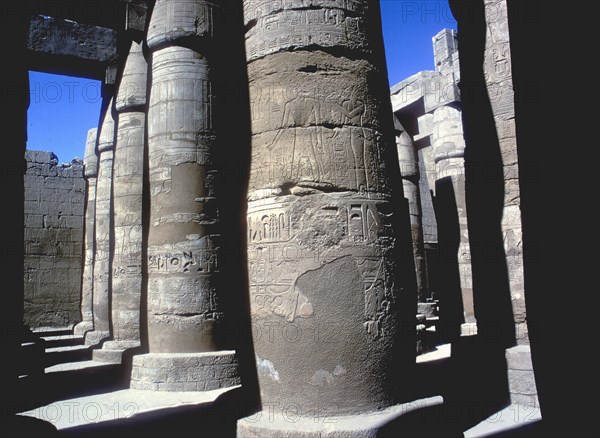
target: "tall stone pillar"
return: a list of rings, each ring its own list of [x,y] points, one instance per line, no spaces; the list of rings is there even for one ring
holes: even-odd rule
[[[111,98],[98,135],[98,143],[97,148],[99,156],[99,162],[98,175],[96,183],[95,226],[95,243],[93,289],[93,314],[94,330],[86,333],[85,338],[86,345],[96,344],[110,335],[110,285],[111,267],[110,263],[112,224],[112,187],[113,165],[115,138],[115,123],[112,113],[113,102]]]
[[[419,302],[427,294],[427,281],[422,224],[422,215],[419,185],[419,165],[416,151],[411,137],[405,130],[396,135],[396,142],[403,187],[404,195],[408,202],[410,219],[412,243],[417,283],[417,295]]]
[[[96,183],[98,172],[98,157],[96,152],[97,132],[97,128],[93,128],[88,131],[86,145],[84,161],[84,176],[87,186],[85,213],[84,258],[84,262],[82,280],[81,303],[80,305],[82,321],[74,327],[74,334],[81,336],[87,332],[93,330],[93,298],[94,252],[94,233],[96,190]]]
[[[465,19],[466,14],[457,15],[461,37],[463,42],[460,50],[464,116],[467,140],[465,159],[467,170],[467,182],[469,226],[477,314],[478,330],[482,339],[495,339],[495,348],[505,348],[509,394],[512,402],[538,404],[537,393],[530,354],[525,294],[522,226],[521,217],[521,184],[527,185],[527,179],[520,181],[521,176],[531,177],[531,162],[521,161],[517,149],[517,124],[515,120],[515,84],[527,82],[513,79],[512,48],[516,46],[511,37],[519,28],[518,21],[509,12],[511,2],[504,0],[484,0],[460,5],[469,13],[469,19]]]
[[[151,68],[152,81],[148,111],[148,144],[150,191],[150,222],[148,238],[148,333],[150,354],[134,356],[131,388],[172,391],[217,389],[239,384],[235,351],[225,350],[218,333],[224,315],[222,309],[225,291],[220,288],[219,266],[221,233],[217,200],[217,177],[212,157],[218,141],[213,125],[210,55],[216,50],[216,33],[219,29],[217,4],[202,0],[157,0],[148,28],[147,43],[152,55]]]
[[[113,362],[120,362],[123,350],[140,346],[140,310],[142,286],[142,205],[144,168],[147,64],[142,51],[142,44],[132,41],[131,48],[124,67],[115,100],[115,108],[118,114],[118,129],[116,135],[113,170],[114,248],[112,260],[111,294],[112,340],[104,344],[102,350],[94,350],[94,360]]]
[[[442,184],[443,180],[450,179],[454,198],[452,204],[456,206],[456,212],[458,224],[457,255],[457,260],[460,282],[464,322],[461,331],[463,335],[475,335],[477,331],[474,309],[472,275],[465,191],[465,163],[464,159],[465,143],[463,135],[462,116],[460,109],[452,105],[443,105],[433,110],[433,131],[431,139],[433,150],[433,155],[436,167],[436,185]],[[454,214],[452,211],[447,214]]]
[[[411,255],[403,262],[399,248],[410,240],[400,229],[408,224],[408,211],[401,207],[402,189],[395,148],[385,65],[382,55],[379,3],[371,0],[344,1],[267,2],[260,0],[245,0],[244,11],[252,122],[252,158],[248,197],[248,252],[253,335],[263,411],[238,422],[238,436],[324,436],[324,429],[345,436],[364,436],[377,430],[372,418],[362,414],[394,406],[404,394],[398,379],[411,373],[409,362],[414,362],[414,341],[399,334],[407,310],[414,330],[416,303],[414,266]],[[380,425],[390,418],[381,412]],[[410,307],[400,303],[409,297]]]

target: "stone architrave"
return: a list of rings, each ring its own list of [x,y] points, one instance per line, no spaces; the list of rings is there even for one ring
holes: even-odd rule
[[[87,332],[93,330],[93,284],[94,262],[94,232],[95,212],[96,190],[96,183],[98,172],[98,158],[96,150],[97,134],[97,128],[93,128],[88,131],[86,145],[84,160],[84,177],[86,181],[86,204],[85,209],[84,262],[82,279],[81,302],[80,307],[82,320],[74,328],[74,334],[82,336]]]
[[[216,206],[217,177],[213,161],[213,152],[218,140],[214,130],[209,50],[215,47],[215,31],[218,30],[218,4],[201,0],[157,0],[149,24],[147,43],[152,55],[151,70],[151,87],[148,110],[148,142],[150,197],[150,220],[148,236],[148,326],[149,354],[134,356],[131,388],[173,391],[195,391],[229,387],[239,384],[237,357],[234,351],[224,349],[217,335],[223,317],[219,274],[220,238],[219,212]]]
[[[114,244],[112,259],[111,296],[112,340],[105,343],[102,349],[94,351],[94,360],[120,363],[123,350],[140,346],[140,309],[142,285],[142,211],[145,139],[145,125],[147,64],[142,51],[142,44],[133,41],[128,55],[115,99],[115,108],[118,114],[118,124],[113,169]]]
[[[427,283],[422,225],[422,214],[419,183],[420,174],[417,154],[411,137],[404,129],[396,138],[396,142],[399,160],[400,171],[402,178],[404,195],[408,202],[410,218],[411,233],[417,283],[417,296],[420,303],[426,293],[427,287]]]
[[[110,336],[110,296],[111,256],[112,213],[112,181],[115,138],[115,123],[112,113],[113,100],[111,99],[102,123],[98,137],[97,149],[99,158],[98,175],[96,185],[95,223],[95,242],[93,288],[93,314],[94,330],[86,333],[85,338],[86,345],[96,344]]]
[[[410,375],[409,361],[414,362],[414,341],[399,335],[404,313],[400,302],[409,295],[413,307],[408,309],[414,324],[416,297],[412,256],[405,265],[400,254],[402,242],[400,229],[406,209],[401,207],[401,182],[395,149],[385,64],[380,54],[379,4],[371,0],[309,0],[301,2],[244,1],[244,12],[252,121],[252,151],[247,216],[250,295],[253,335],[263,412],[238,422],[238,436],[314,436],[297,425],[305,424],[316,437],[325,430],[345,436],[364,436],[377,428],[357,419],[366,413],[397,405],[402,392],[398,383],[400,369]],[[294,406],[295,425],[286,420],[285,406]],[[314,422],[317,417],[336,417],[333,423]]]

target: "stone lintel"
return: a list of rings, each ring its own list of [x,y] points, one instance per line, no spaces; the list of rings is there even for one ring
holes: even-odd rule
[[[58,56],[68,56],[101,63],[109,63],[117,60],[117,31],[113,29],[86,24],[82,24],[69,20],[39,15],[31,18],[29,26],[28,49],[34,52]]]
[[[423,99],[426,91],[427,84],[434,78],[441,77],[440,73],[432,71],[421,71],[403,80],[395,85],[391,89],[391,96],[393,112],[396,113],[409,106],[419,100]]]
[[[403,80],[391,88],[391,100],[394,113],[402,113],[406,111],[415,111],[412,107],[417,102],[421,100],[424,108],[424,113],[430,113],[440,106],[451,104],[455,102],[460,102],[460,95],[457,84],[454,79],[453,75],[445,75],[439,72],[427,71],[422,71]]]

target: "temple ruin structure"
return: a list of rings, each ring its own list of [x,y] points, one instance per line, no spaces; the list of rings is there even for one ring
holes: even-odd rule
[[[567,318],[570,294],[583,293],[592,305],[598,297],[585,281],[595,271],[576,245],[584,240],[570,214],[576,203],[554,190],[553,182],[578,191],[575,179],[598,174],[582,168],[593,159],[570,165],[567,144],[593,145],[591,113],[569,93],[555,93],[557,80],[574,75],[566,66],[577,65],[575,54],[563,53],[558,65],[536,74],[552,53],[539,35],[555,30],[556,20],[588,20],[587,31],[598,33],[596,23],[576,8],[507,0],[451,0],[447,6],[459,30],[443,29],[432,37],[435,70],[418,72],[390,88],[384,55],[379,2],[372,0],[109,0],[102,2],[2,2],[2,51],[12,62],[2,62],[2,196],[15,212],[2,214],[2,431],[52,436],[63,429],[76,435],[134,432],[142,436],[164,436],[172,433],[251,437],[485,436],[489,433],[566,433],[575,424],[591,430],[598,397],[597,354],[588,353],[598,323],[592,311],[575,322]],[[102,80],[102,114],[83,142],[85,157],[60,166],[52,152],[25,151],[29,69],[65,73]],[[574,337],[586,341],[578,363],[554,346],[570,347]],[[592,236],[599,215],[581,211],[582,230]],[[581,31],[560,37],[572,44],[584,44],[588,39]],[[565,405],[562,390],[583,402]],[[50,416],[48,407],[73,413]],[[597,63],[585,72],[598,73]]]

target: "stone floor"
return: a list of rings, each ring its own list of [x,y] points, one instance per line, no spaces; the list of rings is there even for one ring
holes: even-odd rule
[[[115,384],[116,376],[125,375],[123,365],[108,364],[91,360],[91,349],[82,345],[82,339],[49,330],[42,335],[45,340],[41,343],[45,348],[43,373],[27,384],[27,376],[24,376],[24,400],[28,400],[28,394],[46,391],[47,395],[39,397],[38,404],[29,404],[17,414],[18,421],[34,421],[49,427],[52,432],[35,436],[76,436],[87,437],[121,435],[150,437],[172,434],[176,436],[235,436],[236,420],[249,414],[237,402],[241,387],[202,392],[160,392],[129,389],[126,382]],[[440,419],[440,413],[449,412],[443,410],[444,398],[437,393],[439,384],[434,382],[428,398],[427,408],[438,409],[437,425],[429,429],[432,411],[409,409],[401,412],[399,416],[414,417],[408,421],[411,436],[463,436],[467,438],[486,437],[538,436],[541,422],[540,408],[514,404],[510,405],[465,430],[452,430],[451,419]],[[416,358],[417,365],[425,368],[425,376],[433,377],[445,367],[451,357],[451,344],[442,344]],[[357,421],[335,417],[340,427],[331,429],[332,434],[345,430],[342,426],[347,425],[352,429]],[[377,415],[386,416],[384,411],[367,417],[377,423]],[[436,379],[444,380],[443,370]],[[61,358],[70,361],[61,363]],[[406,403],[414,408],[415,403]]]
[[[221,395],[238,387],[202,392],[159,392],[128,389],[57,401],[19,414],[50,422],[58,431],[72,428],[110,422],[118,422],[153,412],[165,411],[183,407],[191,407],[213,402]]]

